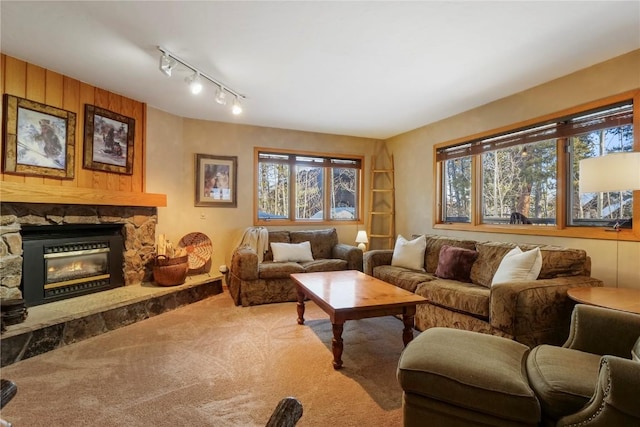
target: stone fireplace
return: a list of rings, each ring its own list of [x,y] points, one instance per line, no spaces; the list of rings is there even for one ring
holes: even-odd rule
[[[8,323],[0,338],[0,368],[8,365],[167,312],[223,292],[222,276],[208,273],[188,277],[184,284],[176,286],[155,286],[151,283],[155,248],[155,232],[157,221],[157,209],[153,207],[123,207],[113,206],[63,205],[11,202],[0,205],[0,290],[2,299],[26,299],[21,286],[25,253],[28,249],[32,230],[43,231],[53,230],[53,234],[62,235],[61,231],[68,228],[84,238],[49,245],[49,252],[40,249],[40,253],[64,253],[61,257],[50,257],[55,260],[68,258],[67,248],[72,255],[90,256],[96,276],[84,283],[84,277],[67,278],[66,271],[61,274],[62,284],[54,282],[62,287],[70,284],[74,293],[76,283],[81,288],[99,286],[104,273],[105,258],[105,241],[102,236],[95,241],[83,239],[94,232],[86,232],[92,229],[115,229],[120,238],[114,243],[108,242],[109,248],[121,246],[121,261],[113,262],[121,267],[121,280],[124,284],[108,290],[100,289],[87,295],[75,294],[71,297],[44,303],[30,307],[28,316],[20,323]],[[55,269],[61,267],[56,261]],[[30,265],[24,270],[32,270]]]
[[[88,229],[90,225],[112,225],[120,228],[122,237],[122,267],[121,276],[125,285],[134,285],[151,279],[155,247],[155,230],[157,222],[157,209],[153,207],[91,206],[83,205],[71,205],[20,203],[10,203],[0,204],[0,299],[25,298],[21,286],[23,275],[23,234],[30,232],[38,226],[42,226],[41,230],[56,231],[58,226],[62,228]]]

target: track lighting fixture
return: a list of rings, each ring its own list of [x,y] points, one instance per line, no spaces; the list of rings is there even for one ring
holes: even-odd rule
[[[219,86],[216,93],[215,100],[218,104],[222,105],[226,105],[227,100],[226,99],[226,93],[223,87]]]
[[[194,95],[199,94],[202,90],[203,88],[199,72],[196,71],[192,76],[187,78],[186,80],[188,83],[191,91]]]
[[[159,67],[160,71],[168,77],[171,77],[172,71],[172,70],[176,64],[177,63],[168,56],[169,55],[163,54],[160,58],[160,62]]]
[[[157,46],[158,50],[162,53],[159,67],[160,71],[167,76],[171,77],[173,68],[180,64],[193,72],[193,74],[185,79],[189,86],[192,93],[197,94],[201,92],[203,88],[203,80],[207,80],[217,86],[215,98],[215,102],[221,105],[227,105],[227,94],[234,95],[234,100],[232,108],[232,114],[237,115],[242,113],[242,107],[240,103],[241,99],[246,97],[216,79],[205,73],[176,56],[163,47]]]
[[[237,95],[234,100],[232,108],[232,112],[234,115],[238,115],[242,113],[242,107],[239,99]]]

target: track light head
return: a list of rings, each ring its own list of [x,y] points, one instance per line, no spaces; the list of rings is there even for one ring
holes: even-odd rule
[[[196,71],[193,75],[187,78],[187,82],[188,82],[191,92],[195,95],[200,93],[201,92],[203,87],[200,76],[200,73]]]
[[[222,105],[226,105],[227,102],[226,97],[226,93],[223,86],[219,86],[215,96],[215,100],[218,104]]]
[[[232,112],[234,115],[238,115],[242,113],[242,107],[239,99],[237,95],[234,100],[232,108]]]
[[[176,64],[169,56],[164,53],[163,54],[160,58],[159,68],[161,72],[167,76],[167,77],[171,77],[172,71],[172,70]]]

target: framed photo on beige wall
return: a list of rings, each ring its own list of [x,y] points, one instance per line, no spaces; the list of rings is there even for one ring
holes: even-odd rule
[[[237,156],[219,156],[204,154],[196,154],[196,160],[195,169],[196,173],[195,206],[226,207],[237,207]]]

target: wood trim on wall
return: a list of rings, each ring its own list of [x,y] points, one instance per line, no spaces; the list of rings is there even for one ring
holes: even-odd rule
[[[152,204],[156,206],[166,206],[166,195],[146,195],[145,188],[146,104],[93,86],[4,54],[0,54],[0,89],[4,93],[32,100],[76,113],[76,128],[75,171],[73,180],[26,176],[0,172],[0,181],[4,183],[24,184],[25,189],[23,194],[13,186],[9,189],[0,188],[2,201],[20,197],[37,200],[36,194],[43,195],[57,187],[67,187],[56,199],[65,198],[86,200],[85,204],[97,204],[101,200],[108,200],[113,204],[126,203],[130,205],[148,206]],[[91,104],[135,119],[133,175],[83,169],[84,124],[84,104]],[[102,196],[92,198],[87,189],[97,190]],[[131,205],[131,194],[139,195],[139,200]],[[39,186],[46,188],[44,193],[39,191],[34,194],[32,190]],[[118,193],[122,193],[122,202],[119,201]]]

